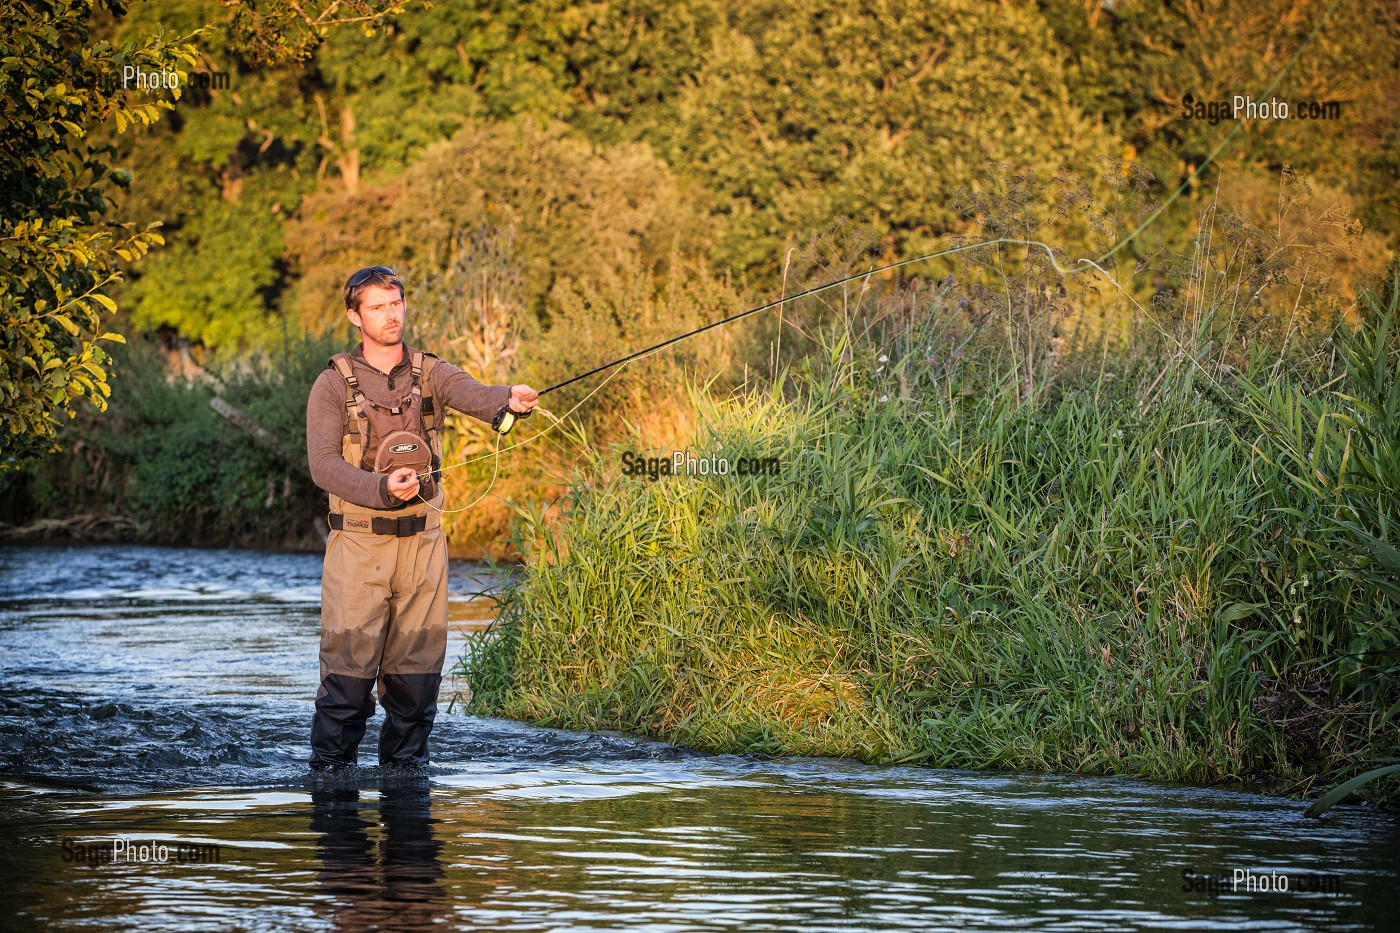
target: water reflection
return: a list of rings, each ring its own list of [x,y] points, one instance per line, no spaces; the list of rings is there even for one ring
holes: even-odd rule
[[[447,919],[453,911],[443,883],[442,842],[435,833],[427,780],[388,785],[377,793],[350,786],[312,789],[311,829],[317,836],[320,890],[328,896],[321,906],[334,930],[355,933],[359,931],[422,930]]]

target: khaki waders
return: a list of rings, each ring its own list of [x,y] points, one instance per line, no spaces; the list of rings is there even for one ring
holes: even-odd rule
[[[329,532],[322,581],[321,685],[316,698],[311,738],[313,767],[356,764],[356,752],[374,708],[374,687],[385,715],[379,738],[380,764],[428,764],[428,739],[436,714],[436,703],[446,651],[448,610],[446,541],[437,512],[422,503],[390,512],[366,509],[332,498],[333,511],[342,513],[341,528]],[[421,524],[424,530],[406,534],[376,534],[372,528],[376,522],[409,531]],[[440,492],[434,504],[440,507],[443,497]]]

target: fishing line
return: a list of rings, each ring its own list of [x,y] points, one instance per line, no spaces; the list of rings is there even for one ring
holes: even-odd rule
[[[498,473],[499,465],[500,441],[504,435],[495,432],[495,450],[490,455],[493,459],[493,469],[491,478],[482,494],[470,503],[460,508],[446,509],[434,507],[431,503],[423,499],[421,492],[416,496],[419,500],[443,514],[450,514],[465,511],[475,506],[487,496],[493,487]]]
[[[1086,258],[1078,259],[1072,269],[1061,266],[1051,247],[1043,241],[1001,237],[996,239],[961,245],[859,272],[791,295],[787,295],[731,316],[712,322],[610,362],[550,386],[537,393],[541,396],[603,371],[611,367],[630,362],[635,359],[717,327],[729,324],[749,316],[862,278],[866,278],[905,266],[977,248],[1004,244],[1042,247],[1045,251],[1056,271],[1063,275],[1076,274],[1092,267],[1118,285],[1099,264],[1113,251],[1096,261]]]
[[[911,265],[979,248],[1004,244],[1037,247],[1044,250],[1053,268],[1062,276],[1076,275],[1091,268],[1097,271],[1124,295],[1164,333],[1155,318],[1101,265],[1142,234],[1206,170],[1244,126],[1243,121],[1238,121],[1211,151],[1203,162],[1142,222],[1097,259],[1080,258],[1070,267],[1062,266],[1052,248],[1043,241],[1004,237],[957,246],[869,269],[780,298],[694,329],[553,384],[537,393],[540,397],[609,369],[612,373],[560,418],[549,415],[554,422],[542,431],[504,449],[499,446],[500,438],[508,432],[520,415],[507,407],[497,414],[493,427],[497,435],[496,450],[440,469],[439,474],[520,447],[551,432],[632,362],[672,345],[724,325],[851,282]],[[1312,30],[1262,93],[1271,95],[1342,1],[1334,0]],[[462,511],[482,500],[493,485],[498,471],[497,460],[488,489],[470,505],[459,509],[438,511]]]
[[[550,426],[507,448],[500,448],[499,443],[505,432],[493,431],[497,438],[495,450],[438,469],[439,474],[514,450],[546,435],[559,426],[628,365],[666,347],[698,335],[710,329],[732,323],[754,314],[860,279],[912,264],[983,247],[1006,244],[1040,248],[1044,250],[1053,268],[1063,276],[1075,275],[1091,269],[1098,272],[1129,299],[1137,308],[1149,317],[1162,333],[1171,336],[1158,325],[1156,319],[1111,275],[1095,259],[1079,258],[1070,268],[1061,265],[1051,246],[1043,241],[1004,237],[962,245],[860,272],[780,298],[692,330],[612,361],[553,385],[539,392],[540,396],[616,366],[611,373],[560,418],[540,408],[553,422]],[[417,499],[443,514],[464,511],[484,499],[494,485],[499,465],[498,459],[493,465],[492,477],[485,492],[469,505],[458,509],[440,509],[418,495]]]
[[[661,348],[656,347],[640,355],[635,355],[620,366],[560,417],[556,417],[546,409],[540,408],[536,410],[551,419],[552,425],[504,449],[500,448],[500,441],[506,435],[494,430],[496,447],[492,452],[478,455],[455,464],[439,468],[438,473],[466,466],[487,458],[499,458],[500,454],[522,447],[548,434],[557,427],[562,426],[567,419],[605,386],[629,364]],[[498,474],[499,459],[495,459],[493,465],[493,473],[485,491],[469,505],[454,509],[440,509],[421,497],[421,492],[417,495],[418,500],[441,513],[454,513],[464,511],[474,506],[481,501],[489,494]],[[429,474],[423,473],[419,475],[420,480]]]

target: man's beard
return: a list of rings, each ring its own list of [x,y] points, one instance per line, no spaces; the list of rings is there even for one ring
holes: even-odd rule
[[[403,328],[401,327],[393,333],[392,339],[388,338],[387,329],[377,333],[373,333],[367,330],[362,330],[362,336],[369,341],[383,347],[390,348],[400,345],[403,341]]]

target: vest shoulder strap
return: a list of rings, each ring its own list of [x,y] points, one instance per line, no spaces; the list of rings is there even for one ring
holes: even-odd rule
[[[344,380],[347,388],[346,411],[352,422],[356,427],[360,436],[360,448],[362,457],[368,450],[367,418],[364,409],[366,399],[359,387],[358,381],[353,372],[352,359],[349,353],[339,353],[330,358],[328,366],[335,369]]]
[[[438,414],[431,390],[430,374],[440,358],[431,353],[416,351],[413,355],[411,363],[413,370],[415,381],[421,385],[422,397],[422,407],[427,429],[431,432],[438,429]]]
[[[328,363],[328,368],[333,368],[340,374],[352,391],[358,388],[358,380],[354,375],[351,363],[352,357],[347,353],[340,353],[331,357]]]
[[[421,357],[421,366],[425,387],[430,373],[440,359],[437,355],[426,352],[422,352],[414,355]]]

